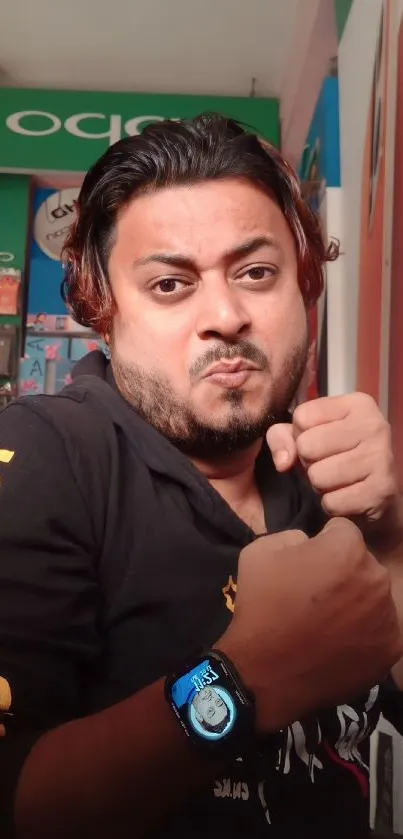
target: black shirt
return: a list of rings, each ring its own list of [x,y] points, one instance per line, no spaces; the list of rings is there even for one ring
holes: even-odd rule
[[[79,366],[74,382],[56,397],[32,396],[9,405],[0,415],[0,677],[0,706],[7,710],[7,682],[12,693],[11,715],[4,715],[0,751],[2,836],[7,836],[6,821],[11,821],[12,797],[22,763],[36,739],[57,724],[111,706],[175,669],[188,655],[215,642],[226,629],[232,617],[239,551],[256,537],[194,466],[125,402],[113,385],[108,364],[100,353],[92,353]],[[384,705],[395,723],[403,720],[400,694],[376,688],[368,696],[314,719],[290,726],[278,750],[268,749],[252,769],[238,760],[168,822],[158,836],[192,839],[215,837],[286,839],[361,839],[367,835],[369,814],[368,780],[369,738]],[[278,475],[266,447],[257,462],[257,477],[263,499],[268,533],[297,527],[312,536],[322,528],[324,519],[319,500],[298,470]],[[150,806],[158,806],[158,790],[150,791]]]

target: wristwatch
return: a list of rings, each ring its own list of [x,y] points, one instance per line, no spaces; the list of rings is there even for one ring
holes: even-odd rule
[[[179,671],[167,678],[165,684],[165,693],[167,701],[185,733],[192,743],[206,751],[210,750],[240,756],[244,746],[248,746],[255,735],[255,704],[253,695],[244,685],[234,666],[222,652],[210,649],[188,660]]]

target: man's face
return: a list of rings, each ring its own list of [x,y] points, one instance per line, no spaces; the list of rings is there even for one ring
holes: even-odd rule
[[[218,693],[213,688],[205,688],[197,694],[193,702],[196,711],[200,716],[204,722],[213,727],[219,726],[226,718],[229,714],[227,706]]]
[[[288,407],[300,381],[306,359],[307,343],[307,317],[297,281],[297,262],[293,236],[281,211],[275,202],[249,181],[232,179],[160,190],[134,199],[120,214],[109,264],[110,278],[116,305],[111,342],[112,365],[119,388],[141,415],[181,448],[194,456],[221,455],[255,443],[274,419]]]

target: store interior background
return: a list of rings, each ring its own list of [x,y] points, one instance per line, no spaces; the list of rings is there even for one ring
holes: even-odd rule
[[[76,198],[85,171],[115,139],[138,132],[152,119],[191,117],[204,110],[217,110],[246,123],[279,147],[300,173],[307,201],[320,213],[327,236],[340,239],[342,256],[328,268],[325,294],[311,317],[311,355],[300,398],[364,389],[377,399],[391,423],[400,479],[403,485],[403,392],[399,385],[403,361],[403,0],[236,0],[117,0],[111,5],[102,0],[75,0],[58,6],[49,0],[36,1],[34,18],[27,15],[26,0],[13,0],[1,14],[0,41],[0,403],[21,394],[53,393],[68,383],[74,362],[100,344],[98,337],[79,328],[69,317],[59,293],[64,270],[59,256],[67,230],[74,220]],[[374,738],[372,754],[372,823],[382,835],[403,835],[403,740],[384,724]]]

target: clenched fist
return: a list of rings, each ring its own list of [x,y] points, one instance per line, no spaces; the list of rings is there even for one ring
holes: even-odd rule
[[[298,458],[305,468],[312,487],[321,494],[324,510],[331,516],[357,517],[365,533],[365,525],[381,522],[382,518],[392,510],[398,498],[398,488],[391,442],[390,428],[371,396],[360,393],[345,396],[320,398],[296,407],[291,424],[276,424],[268,431],[267,439],[277,470],[285,471],[292,467]]]
[[[254,692],[257,702],[258,725],[261,731],[274,731],[314,711],[348,701],[383,680],[403,652],[402,640],[391,592],[388,572],[369,554],[359,529],[348,520],[333,519],[318,536],[309,540],[300,532],[288,532],[260,538],[243,550],[240,556],[234,617],[227,632],[217,644],[234,662],[245,682]]]

